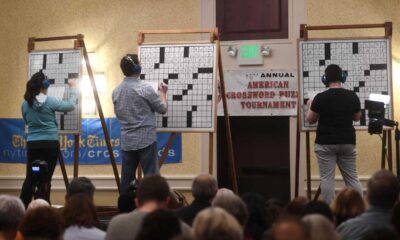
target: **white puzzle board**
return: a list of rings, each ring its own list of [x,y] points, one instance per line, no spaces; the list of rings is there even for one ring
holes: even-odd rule
[[[335,40],[300,40],[298,45],[299,61],[299,71],[300,93],[299,97],[300,117],[301,130],[316,130],[316,124],[310,124],[306,121],[307,105],[307,100],[318,92],[324,91],[327,89],[321,81],[321,77],[324,73],[326,67],[330,64],[337,64],[348,74],[346,82],[343,85],[344,88],[355,91],[360,99],[362,116],[361,120],[353,123],[356,129],[368,129],[368,113],[365,109],[365,102],[371,93],[388,95],[392,97],[391,80],[391,58],[390,39],[378,38],[376,39],[357,39]],[[390,103],[385,112],[387,118],[392,120],[392,106]]]
[[[165,45],[145,45],[139,46],[139,57],[142,68],[141,79],[150,84],[159,84],[164,81],[168,84],[167,100],[168,110],[165,115],[157,114],[157,127],[159,131],[196,132],[194,131],[210,132],[214,131],[215,105],[216,82],[215,78],[216,74],[216,48],[215,44],[210,43],[208,44],[187,44]]]
[[[34,51],[29,53],[29,66],[28,79],[30,79],[32,75],[40,70],[47,76],[50,82],[50,86],[48,89],[48,96],[53,96],[64,100],[68,99],[68,79],[76,79],[79,87],[79,82],[81,70],[82,56],[81,50],[71,49],[72,50],[48,51]],[[75,108],[72,112],[64,113],[56,111],[56,119],[60,133],[80,133],[81,127],[81,106],[80,102],[81,100],[79,92]]]

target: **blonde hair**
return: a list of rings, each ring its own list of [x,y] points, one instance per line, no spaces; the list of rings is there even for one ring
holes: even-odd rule
[[[227,212],[221,208],[217,207],[212,207],[204,210],[199,213],[194,220],[192,230],[193,235],[196,240],[218,240],[222,239],[227,240],[239,240],[243,239],[243,229],[234,217]]]

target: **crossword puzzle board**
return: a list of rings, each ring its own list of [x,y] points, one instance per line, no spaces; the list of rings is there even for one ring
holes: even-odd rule
[[[35,73],[41,70],[49,78],[50,86],[48,89],[48,96],[53,96],[64,100],[68,99],[69,88],[68,83],[68,79],[76,79],[78,84],[79,83],[82,58],[81,50],[71,49],[72,50],[50,51],[34,51],[29,53],[29,73],[28,80]],[[60,133],[71,134],[80,132],[81,128],[81,113],[80,94],[78,94],[76,105],[74,110],[68,113],[56,112],[56,119]]]
[[[368,112],[364,109],[365,102],[371,93],[387,95],[391,96],[391,55],[390,40],[383,38],[377,38],[375,39],[358,39],[336,40],[300,40],[298,45],[299,61],[299,72],[300,92],[299,97],[301,130],[316,130],[316,124],[310,124],[305,120],[308,108],[306,104],[309,98],[317,92],[321,92],[327,89],[321,81],[321,77],[324,73],[325,68],[330,64],[337,64],[348,74],[346,82],[343,85],[344,88],[354,91],[360,99],[362,116],[361,120],[353,123],[356,129],[368,129]],[[386,118],[392,119],[392,107],[390,104],[385,110]]]
[[[168,104],[168,110],[165,115],[157,114],[157,128],[161,131],[197,132],[196,131],[210,132],[214,131],[215,106],[216,85],[215,76],[216,48],[215,44],[208,44],[188,44],[166,45],[143,45],[139,46],[139,56],[142,67],[141,79],[147,82],[158,83],[164,82],[168,84],[167,100]]]

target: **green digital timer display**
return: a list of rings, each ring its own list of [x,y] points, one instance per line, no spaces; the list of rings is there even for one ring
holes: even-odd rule
[[[260,56],[260,45],[256,44],[257,45],[242,45],[241,48],[241,58],[246,59],[252,59],[259,58]]]

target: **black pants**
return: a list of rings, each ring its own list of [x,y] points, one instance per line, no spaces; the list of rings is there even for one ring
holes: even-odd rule
[[[51,186],[51,181],[57,161],[59,153],[59,149],[57,146],[53,148],[43,148],[27,149],[27,153],[26,176],[22,188],[20,196],[21,199],[25,205],[27,207],[31,201],[33,196],[33,187],[34,181],[33,183],[32,165],[33,161],[38,160],[42,160],[47,162],[48,166],[47,178],[49,181],[49,186],[48,190],[50,194]],[[43,199],[50,202],[49,193],[47,199]]]

